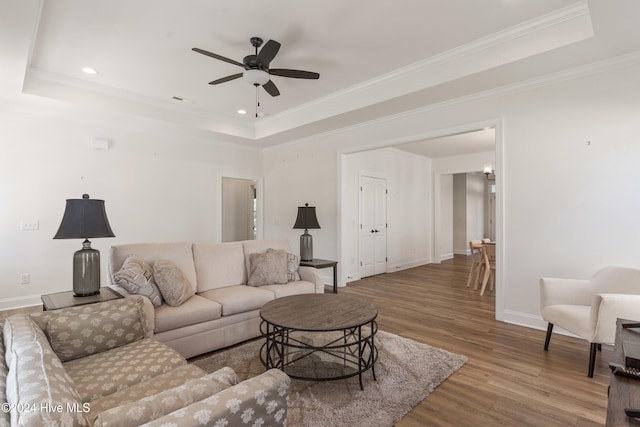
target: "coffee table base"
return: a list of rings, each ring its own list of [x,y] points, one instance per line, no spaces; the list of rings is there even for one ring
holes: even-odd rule
[[[292,378],[296,379],[318,381],[326,381],[337,380],[358,376],[361,390],[363,390],[362,374],[371,368],[373,379],[377,381],[375,373],[375,364],[378,354],[375,342],[375,336],[378,328],[377,321],[373,320],[367,324],[335,331],[303,331],[276,326],[266,321],[262,322],[260,327],[265,340],[260,351],[261,362],[267,369],[276,368],[280,369]]]

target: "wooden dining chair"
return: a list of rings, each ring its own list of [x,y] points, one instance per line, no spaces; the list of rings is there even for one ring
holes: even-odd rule
[[[496,256],[496,248],[495,244],[484,244],[482,247],[482,255],[484,267],[484,271],[481,289],[480,292],[481,297],[484,293],[487,285],[490,281],[490,290],[494,290],[495,280]]]
[[[469,243],[471,258],[472,262],[466,286],[469,287],[473,279],[474,289],[478,289],[477,288],[478,281],[481,274],[483,263],[481,251],[482,251],[482,240],[471,240]]]

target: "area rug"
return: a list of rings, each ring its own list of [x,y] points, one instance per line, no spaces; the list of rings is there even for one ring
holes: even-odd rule
[[[466,363],[467,357],[379,330],[376,336],[378,358],[375,368],[377,381],[374,381],[371,370],[363,374],[364,391],[360,390],[357,376],[342,380],[323,382],[292,380],[287,421],[288,427],[363,426],[392,426],[424,399],[440,384]],[[241,381],[264,372],[264,366],[260,363],[259,352],[263,339],[258,339],[191,362],[210,373],[226,365],[233,368]]]

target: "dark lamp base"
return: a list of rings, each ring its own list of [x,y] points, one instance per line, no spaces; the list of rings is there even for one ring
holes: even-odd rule
[[[313,247],[312,236],[305,230],[304,234],[300,236],[300,257],[301,261],[313,261]]]
[[[100,255],[99,251],[90,247],[90,243],[87,239],[83,244],[83,249],[74,253],[73,264],[73,292],[75,296],[88,296],[95,295],[100,293]]]

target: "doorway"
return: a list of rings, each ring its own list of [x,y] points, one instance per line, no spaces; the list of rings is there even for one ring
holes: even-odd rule
[[[247,240],[253,240],[261,238],[261,183],[259,179],[255,178],[220,177],[219,237],[220,242],[229,242]]]
[[[434,161],[429,169],[432,180],[427,179],[426,191],[432,195],[430,204],[425,212],[432,214],[426,237],[431,248],[432,262],[440,262],[437,256],[441,241],[441,178],[445,175],[459,173],[483,171],[482,165],[490,162],[494,162],[495,178],[495,202],[492,208],[495,212],[495,220],[493,226],[497,248],[498,267],[496,273],[495,314],[497,320],[504,320],[504,289],[502,285],[503,272],[505,268],[504,255],[506,250],[503,237],[504,232],[503,163],[503,121],[498,118],[417,134],[400,140],[378,141],[352,149],[339,150],[340,163],[338,184],[340,189],[338,230],[341,236],[338,251],[338,258],[343,266],[340,279],[341,284],[359,278],[360,257],[359,244],[359,231],[357,197],[358,187],[349,183],[360,176],[354,176],[357,170],[363,170],[363,166],[352,160],[352,156],[386,147],[396,148],[400,145],[417,143],[432,142],[444,137],[466,134],[484,129],[495,129],[491,144],[493,153],[492,160],[488,161],[477,150],[473,150],[476,144],[470,141],[471,154],[464,154],[465,145],[438,142],[438,148],[453,148],[462,150],[454,156],[447,157],[440,161]],[[391,265],[395,265],[394,253],[388,252]],[[377,166],[366,165],[364,170],[377,171]],[[446,159],[457,160],[453,164]]]
[[[386,272],[387,268],[387,180],[383,178],[361,175],[360,180],[359,205],[359,255],[360,259],[359,268],[361,278],[379,274]]]

